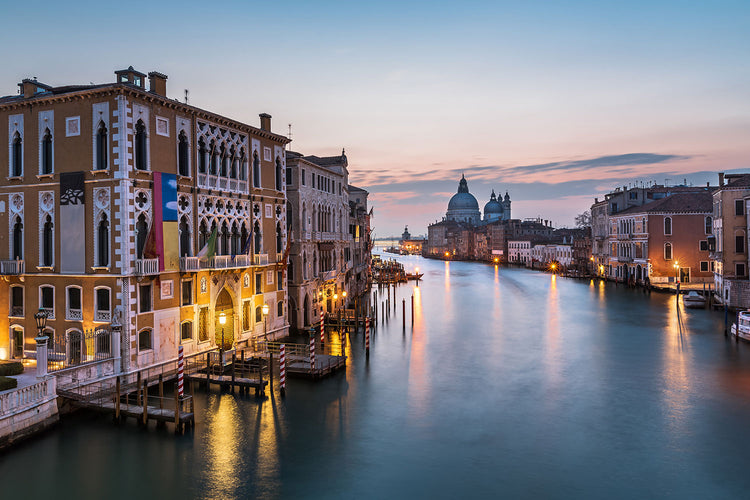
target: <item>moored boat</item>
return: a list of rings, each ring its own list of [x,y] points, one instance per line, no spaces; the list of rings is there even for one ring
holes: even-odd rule
[[[704,308],[706,303],[706,299],[702,295],[695,291],[691,291],[683,295],[683,303],[686,308]]]
[[[407,280],[419,280],[423,277],[423,273],[418,273],[414,272],[416,273],[406,273],[406,276]]]
[[[731,328],[731,333],[732,335],[744,340],[750,342],[750,311],[743,311],[738,313],[738,322],[733,324]]]

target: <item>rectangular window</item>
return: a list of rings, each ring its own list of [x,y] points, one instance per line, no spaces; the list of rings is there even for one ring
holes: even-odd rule
[[[269,285],[273,284],[273,271],[267,271],[267,284]]]
[[[81,312],[81,289],[73,287],[67,289],[67,319],[76,320],[82,319]]]
[[[739,200],[735,200],[735,215],[737,216],[741,216],[745,214],[744,207],[744,201],[741,199],[737,199]]]
[[[745,264],[743,263],[737,263],[736,265],[735,263],[736,272],[736,276],[739,277],[744,277],[746,274],[745,268]]]
[[[638,196],[638,193],[635,191],[631,191],[629,194],[629,198],[632,200],[637,200]]]
[[[292,183],[292,171],[291,167],[287,167],[286,170],[286,183],[287,185],[291,185]]]
[[[24,317],[24,291],[23,287],[19,286],[12,286],[11,289],[11,316],[16,317]]]
[[[745,249],[745,239],[744,234],[740,234],[735,236],[735,252],[738,253],[744,253]]]
[[[152,345],[151,330],[149,329],[145,329],[138,333],[138,347],[139,351],[149,350],[152,349]]]
[[[262,294],[262,277],[261,273],[256,273],[255,276],[255,294],[257,295]]]
[[[699,250],[702,251],[708,251],[709,249],[707,240],[702,240],[700,241],[699,242]]]
[[[304,186],[306,185],[306,173],[305,169],[301,169],[301,185]]]
[[[45,286],[40,289],[41,298],[40,303],[40,307],[46,311],[48,315],[48,318],[54,318],[54,289],[50,286]]]
[[[700,264],[700,271],[703,272],[708,272],[709,268],[709,262],[707,261],[701,261]]]
[[[192,280],[182,281],[182,305],[184,306],[193,304]]]
[[[95,291],[96,310],[95,311],[95,321],[107,322],[111,320],[110,307],[110,288],[97,288]]]
[[[193,336],[193,327],[192,322],[186,321],[181,324],[181,340],[184,341],[192,340]]]
[[[278,290],[283,290],[283,271],[278,271],[277,274],[277,280]]]
[[[143,284],[138,286],[139,294],[139,313],[149,312],[152,310],[151,297],[151,284]]]
[[[202,307],[199,311],[198,339],[199,342],[204,342],[208,341],[208,307]]]

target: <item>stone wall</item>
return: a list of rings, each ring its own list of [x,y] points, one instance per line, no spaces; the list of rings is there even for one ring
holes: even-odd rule
[[[0,449],[8,446],[35,433],[39,432],[52,425],[58,421],[58,413],[56,389],[56,380],[54,376],[48,376],[45,380],[23,387],[0,393]]]

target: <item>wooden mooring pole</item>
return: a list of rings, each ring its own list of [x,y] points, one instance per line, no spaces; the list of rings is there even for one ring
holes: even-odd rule
[[[411,298],[411,323],[413,327],[414,321],[414,296],[412,293]]]
[[[119,423],[120,421],[120,407],[121,387],[121,383],[120,376],[116,376],[116,389],[114,405],[115,405],[115,421]]]
[[[145,427],[147,425],[148,413],[148,388],[147,381],[145,378],[143,381],[143,393],[142,416],[142,423]]]
[[[402,299],[402,326],[405,330],[406,315],[405,317],[405,299],[406,298]]]

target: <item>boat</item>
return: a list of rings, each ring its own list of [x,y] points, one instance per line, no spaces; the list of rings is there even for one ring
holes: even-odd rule
[[[406,276],[407,280],[419,280],[423,277],[423,273],[406,273]]]
[[[731,334],[743,340],[750,342],[750,311],[743,311],[738,313],[738,323],[733,323],[731,329]]]
[[[695,291],[691,291],[683,295],[683,303],[686,308],[704,308],[706,303],[706,299],[702,295]]]

